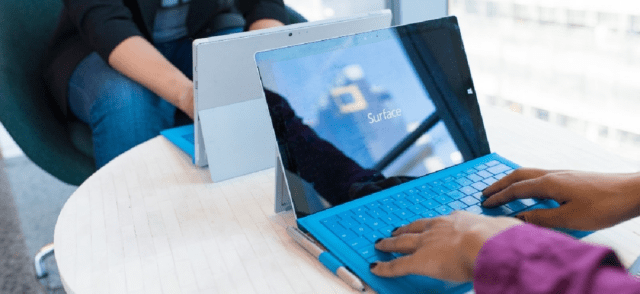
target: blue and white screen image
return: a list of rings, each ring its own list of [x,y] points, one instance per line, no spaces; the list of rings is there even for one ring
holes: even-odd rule
[[[384,176],[421,176],[462,162],[462,156],[441,120],[425,132],[398,156],[393,157],[390,163],[380,166],[380,161],[437,110],[398,38],[384,38],[355,46],[349,46],[355,37],[340,39],[345,44],[339,50],[329,50],[308,55],[298,54],[293,58],[279,60],[270,64],[271,79],[262,79],[266,87],[284,97],[297,115],[323,139],[329,142],[364,168],[380,170]]]

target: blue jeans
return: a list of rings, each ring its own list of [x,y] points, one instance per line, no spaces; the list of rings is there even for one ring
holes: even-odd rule
[[[95,162],[98,169],[120,154],[139,144],[159,135],[160,131],[176,126],[176,118],[186,117],[181,111],[177,116],[175,107],[138,83],[123,75],[108,65],[95,51],[81,61],[74,71],[69,82],[68,99],[71,112],[79,119],[89,125],[92,131]],[[192,79],[192,41],[186,37],[178,40],[154,45],[164,56],[190,79]],[[240,32],[243,28],[233,28],[216,32],[211,36]]]

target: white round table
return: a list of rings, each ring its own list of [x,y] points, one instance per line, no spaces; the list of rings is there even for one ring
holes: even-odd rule
[[[57,221],[54,235],[55,253],[62,282],[67,293],[356,293],[292,241],[285,232],[286,226],[295,223],[292,213],[274,214],[274,170],[270,169],[219,183],[211,183],[208,169],[193,167],[190,158],[162,137],[157,137],[122,154],[86,180],[67,201]],[[576,169],[615,172],[638,171],[635,167],[579,136],[549,124],[497,109],[483,108],[483,114],[492,150],[521,165],[555,169]],[[640,221],[635,219],[591,235],[585,240],[610,246],[616,250],[625,265],[629,266],[640,253]]]

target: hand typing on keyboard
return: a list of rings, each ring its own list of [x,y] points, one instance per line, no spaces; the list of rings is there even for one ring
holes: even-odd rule
[[[527,168],[520,168],[485,189],[482,194],[487,198],[482,205],[488,208],[495,207],[517,199],[535,198],[552,199],[561,204],[558,208],[533,210],[520,213],[517,217],[527,222],[546,227],[555,228],[566,228],[582,230],[592,230],[605,228],[640,215],[640,173],[626,174],[612,174],[570,171],[555,171]]]
[[[387,262],[376,261],[370,265],[373,274],[385,277],[396,277],[412,274],[423,275],[449,281],[464,282],[472,280],[475,260],[484,242],[498,233],[511,227],[523,223],[519,219],[507,217],[489,217],[462,211],[456,211],[449,215],[435,218],[426,218],[417,220],[392,232],[392,237],[377,241],[375,248],[381,251],[408,254]]]

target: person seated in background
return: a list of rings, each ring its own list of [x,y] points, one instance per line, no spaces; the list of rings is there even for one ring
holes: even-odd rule
[[[59,23],[50,44],[43,78],[64,115],[69,112],[92,128],[95,161],[98,168],[132,147],[158,135],[161,130],[188,123],[193,118],[192,39],[285,25],[287,18],[283,0],[240,0],[236,1],[210,0],[127,0],[121,1],[93,0],[65,0]]]
[[[589,244],[552,230],[532,225],[534,224],[551,228],[560,227],[584,230],[593,230],[605,228],[640,215],[640,173],[628,174],[609,174],[566,171],[551,171],[536,169],[520,168],[484,190],[485,199],[483,206],[494,207],[516,199],[535,198],[552,199],[561,204],[558,208],[534,210],[521,213],[516,218],[480,216],[465,212],[455,212],[448,216],[429,219],[421,219],[395,230],[390,238],[381,239],[376,242],[376,249],[388,252],[399,252],[407,255],[388,262],[375,262],[370,265],[372,273],[386,278],[412,274],[425,275],[440,279],[463,282],[473,281],[475,293],[640,293],[640,280],[627,273],[613,251],[605,247]]]

